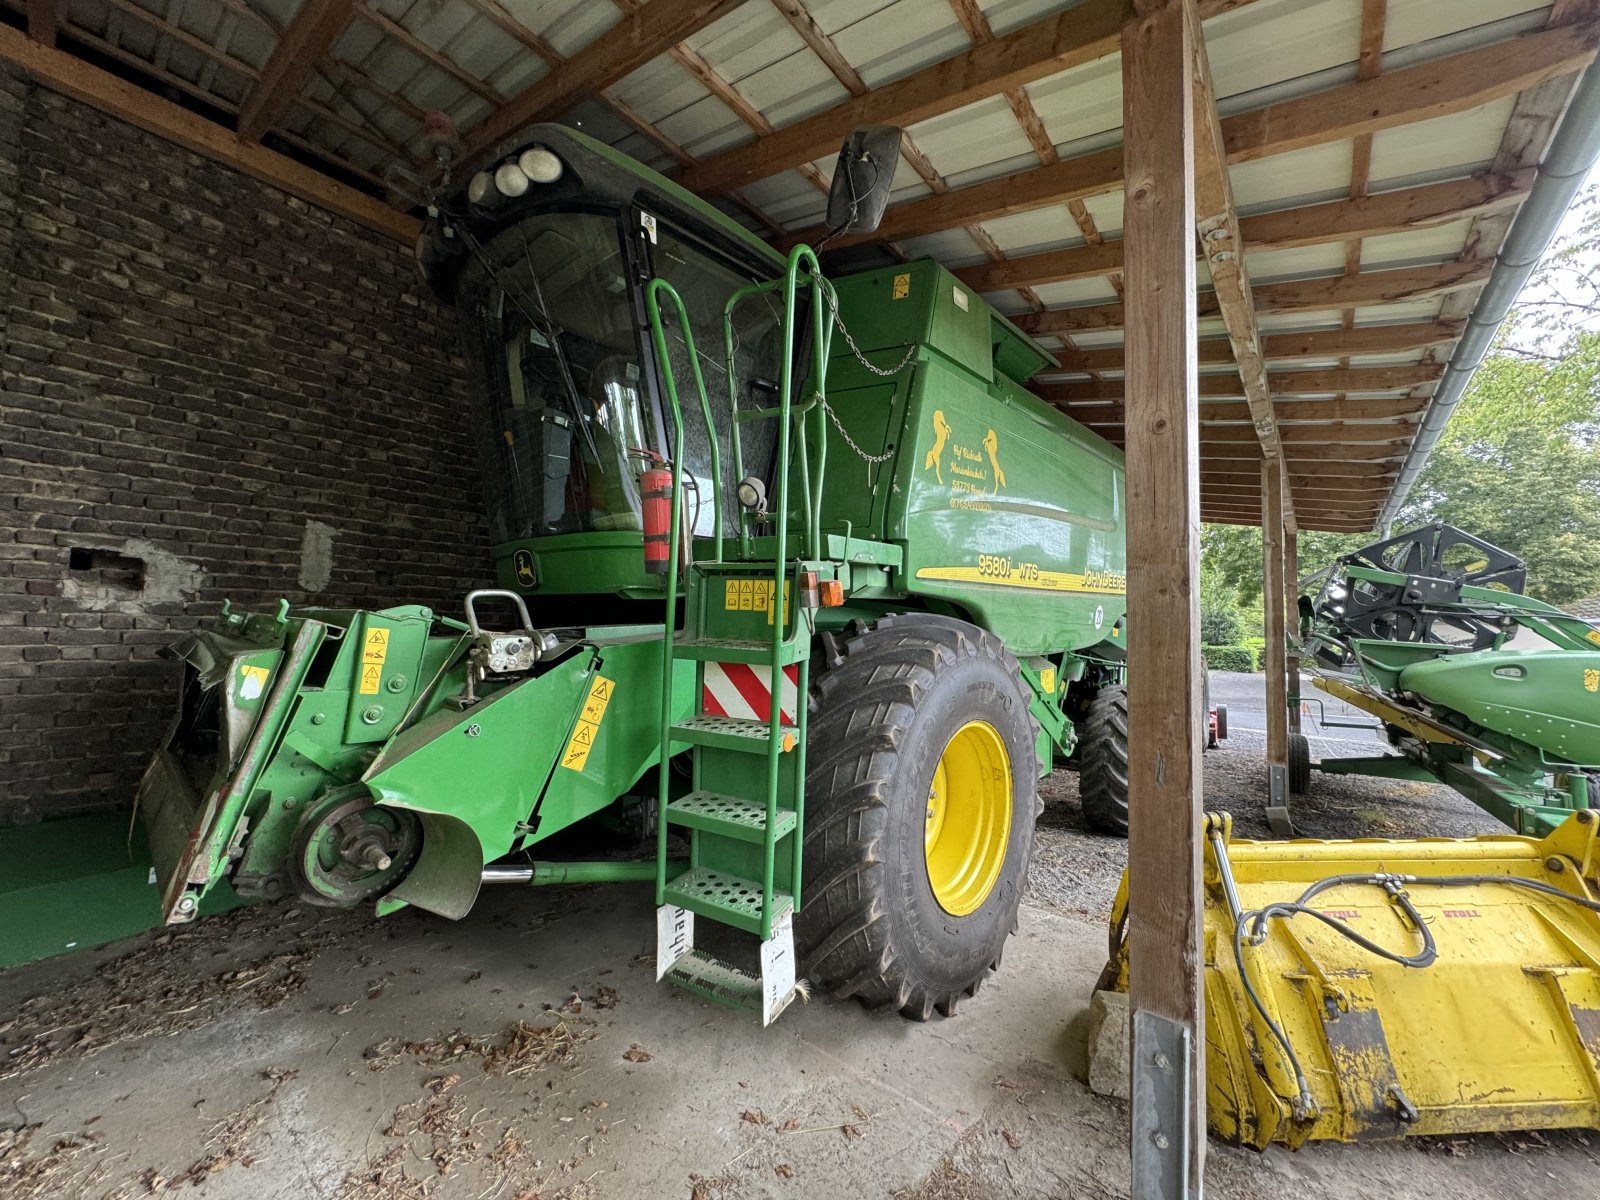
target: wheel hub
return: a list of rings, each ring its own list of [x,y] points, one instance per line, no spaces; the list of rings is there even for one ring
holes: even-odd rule
[[[977,910],[989,896],[1001,872],[1009,843],[1013,786],[1009,757],[998,731],[986,722],[973,720],[957,731],[943,750],[930,785],[924,840],[925,859],[930,886],[939,905],[952,916],[965,916]]]
[[[420,825],[412,812],[375,805],[365,788],[334,790],[309,806],[296,827],[290,860],[299,895],[310,903],[331,907],[349,907],[384,894],[410,869],[420,849]]]

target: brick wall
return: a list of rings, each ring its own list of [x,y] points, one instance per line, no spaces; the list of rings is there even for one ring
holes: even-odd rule
[[[209,621],[224,597],[257,608],[276,600],[374,606],[414,600],[454,612],[464,591],[489,577],[476,459],[470,444],[452,325],[421,289],[407,248],[26,81],[0,63],[0,824],[130,802],[139,775],[174,708],[175,669],[154,654],[176,631]]]

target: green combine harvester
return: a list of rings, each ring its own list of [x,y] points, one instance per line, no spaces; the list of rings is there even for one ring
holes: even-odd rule
[[[1397,754],[1321,760],[1315,768],[1328,774],[1356,774],[1442,782],[1461,792],[1519,833],[1542,838],[1576,810],[1588,809],[1600,799],[1600,629],[1523,593],[1527,571],[1521,559],[1452,526],[1433,525],[1364,547],[1300,582],[1303,649],[1316,687],[1377,718]],[[1290,736],[1290,790],[1307,791],[1312,767],[1307,740]]]
[[[174,648],[184,664],[181,710],[138,795],[169,923],[189,921],[224,879],[239,896],[465,916],[484,884],[638,880],[655,886],[660,975],[773,1020],[803,981],[923,1020],[976,992],[1014,929],[1033,844],[1038,777],[1062,761],[1079,766],[1090,820],[1112,833],[1127,829],[1123,454],[1023,388],[1052,358],[936,263],[922,260],[825,280],[811,248],[781,256],[726,215],[609,148],[565,127],[541,124],[505,141],[434,199],[417,254],[429,283],[458,313],[500,587],[464,596],[462,619],[417,606],[230,612]],[[886,202],[899,131],[859,130],[842,151],[828,216],[837,233],[874,229]],[[654,859],[536,860],[535,849],[565,831],[598,826],[650,831]]]

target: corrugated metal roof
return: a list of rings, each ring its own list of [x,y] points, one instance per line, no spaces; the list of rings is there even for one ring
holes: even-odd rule
[[[746,0],[570,109],[567,119],[660,170],[719,155],[845,102],[862,83],[875,89],[970,50],[974,20],[1000,37],[1075,6],[1063,0],[806,0],[807,30],[771,0]],[[630,19],[641,0],[368,0],[355,14],[274,127],[292,150],[379,188],[394,165],[413,165],[425,152],[420,119],[431,109],[446,111],[469,136],[474,124]],[[1538,159],[1514,155],[1520,135],[1548,138],[1550,124],[1510,94],[1459,112],[1233,164],[1230,182],[1243,217],[1455,179]],[[62,7],[64,45],[146,72],[151,81],[232,115],[244,107],[281,34],[302,10],[301,0],[68,0]],[[1361,74],[1362,0],[1212,1],[1205,32],[1218,108],[1224,117],[1347,84]],[[1011,101],[996,93],[908,126],[923,167],[902,161],[891,200],[896,206],[1038,168],[1041,158]],[[900,252],[934,257],[955,268],[1073,248],[1121,236],[1123,195],[1117,187],[1086,196],[1077,217],[1059,201],[901,238]],[[1359,241],[1250,247],[1244,261],[1257,289],[1283,283],[1454,262],[1467,254],[1493,254],[1474,230],[1499,238],[1505,226],[1464,217]],[[1533,0],[1388,0],[1382,31],[1382,73],[1519,38],[1547,25],[1556,9]],[[1121,122],[1121,57],[1114,52],[1026,83],[1012,99],[1035,115],[1051,157],[1072,158],[1118,144]],[[821,220],[829,157],[791,164],[718,201],[753,228],[805,228]],[[1464,312],[1463,299],[1432,294],[1340,309],[1296,312],[1263,307],[1257,322],[1263,336],[1430,321]],[[1052,281],[989,296],[1008,315],[1115,305],[1120,295],[1112,276]],[[1043,337],[1068,355],[1061,379],[1118,378],[1105,351],[1122,343],[1114,326]],[[1424,349],[1269,359],[1294,372],[1441,362],[1449,346]],[[1076,351],[1100,351],[1098,370],[1071,369]],[[1564,0],[1565,17],[1594,16],[1591,0]],[[827,38],[848,70],[836,71],[817,48]],[[1200,320],[1204,337],[1223,334],[1215,315]],[[1208,377],[1231,368],[1218,359],[1205,366]],[[0,9],[20,13],[23,0],[0,0]]]

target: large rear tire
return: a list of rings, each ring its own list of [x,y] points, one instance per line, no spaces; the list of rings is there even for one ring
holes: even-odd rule
[[[1311,778],[1311,763],[1309,743],[1304,734],[1290,732],[1287,741],[1287,781],[1290,794],[1303,795],[1309,791]]]
[[[1128,833],[1129,796],[1128,757],[1128,707],[1126,686],[1118,684],[1102,687],[1092,700],[1083,728],[1079,785],[1080,802],[1086,823],[1097,833],[1126,837]]]
[[[1094,832],[1121,837],[1127,837],[1129,814],[1128,733],[1128,706],[1126,685],[1103,686],[1092,700],[1083,728],[1079,786],[1080,802],[1086,822]],[[1197,733],[1198,745],[1202,754],[1211,741],[1209,723],[1209,670],[1202,673],[1202,702]]]
[[[1015,930],[1038,817],[1036,731],[1016,660],[992,634],[957,619],[917,614],[885,617],[869,627],[857,621],[845,635],[823,634],[810,700],[804,862],[804,904],[794,923],[801,972],[837,997],[857,997],[872,1009],[897,1009],[914,1020],[953,1012],[999,964],[1005,942]]]

